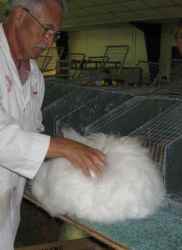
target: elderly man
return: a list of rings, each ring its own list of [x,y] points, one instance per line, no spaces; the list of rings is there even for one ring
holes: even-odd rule
[[[55,38],[63,19],[63,7],[60,1],[56,0],[16,0],[12,2],[11,11],[4,24],[0,24],[0,129],[0,250],[13,250],[14,241],[19,223],[19,219],[20,207],[26,178],[33,178],[36,174],[45,158],[60,157],[64,157],[73,163],[75,167],[81,168],[84,174],[89,175],[91,170],[97,175],[101,174],[104,168],[105,157],[103,153],[87,146],[65,138],[52,138],[46,135],[41,134],[43,127],[41,123],[41,107],[44,94],[44,80],[34,60],[41,54],[44,49],[50,46]]]

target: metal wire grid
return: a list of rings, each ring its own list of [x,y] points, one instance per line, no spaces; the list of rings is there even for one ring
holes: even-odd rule
[[[163,167],[165,164],[166,147],[166,145],[162,144],[157,144],[149,140],[144,140],[144,141],[143,145],[148,148],[152,159],[156,162],[163,176],[165,176],[165,169]]]
[[[103,127],[110,123],[115,121],[115,120],[128,112],[139,105],[141,101],[145,99],[144,97],[135,97],[131,99],[130,99],[122,104],[115,108],[108,114],[103,115],[100,119],[98,119],[89,125],[85,128],[85,133],[88,134],[94,132],[96,132],[98,129]],[[114,131],[115,133],[118,131]]]
[[[103,116],[99,119],[89,125],[85,129],[85,133],[100,132],[110,133],[117,134],[126,135],[149,121],[154,117],[167,110],[177,102],[177,100],[172,98],[163,98],[157,97],[148,98],[144,96],[137,96],[127,101],[111,111],[110,113]]]
[[[67,115],[69,113],[73,112],[73,110],[77,110],[86,103],[90,100],[94,98],[96,94],[95,92],[88,92],[83,89],[74,89],[74,90],[70,92],[70,93],[55,101],[45,108],[43,112],[44,123],[46,128],[46,132],[53,135],[56,135],[56,129],[55,124],[60,115],[63,117]]]
[[[100,90],[96,88],[87,88],[76,86],[72,91],[53,102],[45,108],[43,112],[44,122],[46,128],[46,132],[53,134],[51,135],[56,135],[57,133],[57,121],[61,120],[66,119],[66,117],[73,115],[76,112],[81,112],[87,105],[92,104],[92,110],[93,110],[95,106],[99,105],[99,103],[103,98],[103,103],[105,99],[109,101],[110,99],[110,103],[111,107],[106,103],[107,109],[108,110],[112,109],[112,107],[118,106],[121,103],[128,99],[132,98],[132,96],[127,95],[123,94],[119,91],[111,91],[100,89],[102,90]],[[90,112],[90,111],[83,115],[88,116]],[[69,124],[70,128],[74,124]],[[113,97],[111,102],[111,96]]]
[[[161,114],[160,114],[156,117],[142,126],[131,133],[131,135],[144,135],[146,139],[150,140],[152,142],[159,144],[164,144],[166,145],[174,141],[179,137],[182,136],[182,106],[181,102],[178,104],[174,104]]]
[[[70,126],[78,131],[78,132],[85,133],[85,127],[86,127],[94,122],[98,120],[106,114],[108,115],[111,112],[117,107],[132,97],[128,95],[124,95],[120,93],[114,93],[114,94],[104,91],[103,90],[100,94],[86,103],[64,116],[63,117],[61,113],[55,124],[56,128],[56,132],[58,135],[62,127],[70,127]]]
[[[139,135],[144,137],[144,146],[148,147],[152,158],[158,165],[164,177],[165,175],[166,167],[165,169],[166,161],[167,147],[168,147],[175,141],[182,138],[182,106],[181,102],[178,104],[176,104],[169,108],[164,112],[142,126],[129,134],[132,136],[136,136]]]

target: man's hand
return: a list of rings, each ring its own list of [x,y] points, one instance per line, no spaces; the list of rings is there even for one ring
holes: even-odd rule
[[[96,175],[97,176],[101,175],[104,170],[105,162],[105,155],[100,151],[96,149],[90,147],[86,145],[67,138],[57,137],[59,138],[51,138],[50,144],[48,152],[47,157],[52,158],[59,157],[63,157],[70,161],[73,165],[75,167],[77,167],[81,169],[83,173],[87,176],[92,176]]]

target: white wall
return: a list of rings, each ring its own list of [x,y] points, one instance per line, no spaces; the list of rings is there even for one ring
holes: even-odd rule
[[[131,66],[135,65],[140,61],[147,61],[147,55],[144,38],[144,33],[130,24],[124,24],[119,27],[115,28],[107,28],[93,29],[74,32],[70,32],[69,47],[71,53],[84,53],[88,56],[103,56],[105,50],[105,46],[110,45],[129,45],[129,53],[127,57],[126,64],[127,66]],[[148,68],[143,65],[141,66],[146,68],[144,70],[148,75]]]
[[[70,32],[69,48],[71,53],[84,53],[88,56],[102,56],[104,52],[106,45],[118,45],[120,44],[125,45],[129,45],[130,49],[127,60],[127,64],[131,65],[135,65],[139,60],[146,60],[146,51],[143,32],[131,25],[127,24],[118,28],[100,29],[91,30],[85,31],[85,30],[77,32]]]

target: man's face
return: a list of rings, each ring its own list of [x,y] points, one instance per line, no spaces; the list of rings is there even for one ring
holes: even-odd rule
[[[27,10],[22,8],[22,12],[24,16],[23,21],[19,28],[17,30],[17,37],[20,48],[23,52],[25,58],[29,59],[30,58],[35,58],[39,57],[43,50],[51,46],[54,40],[54,36],[56,32],[60,30],[63,18],[63,14],[61,8],[56,1],[47,0],[44,5],[37,8],[32,12],[28,12]]]

